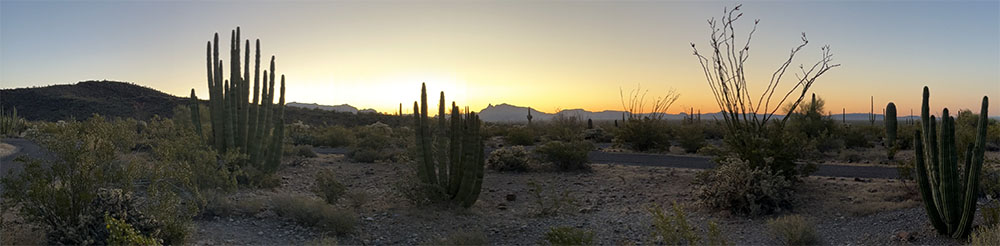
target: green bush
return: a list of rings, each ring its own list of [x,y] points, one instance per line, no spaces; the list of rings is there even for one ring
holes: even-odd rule
[[[344,126],[336,125],[317,129],[316,140],[311,144],[316,146],[341,147],[349,146],[355,142],[356,140],[354,132]]]
[[[675,202],[673,205],[673,213],[665,213],[658,205],[648,209],[653,218],[653,224],[655,228],[654,234],[657,235],[662,242],[667,245],[679,245],[683,243],[694,245],[699,243],[701,239],[695,232],[695,228],[690,225],[686,217],[684,210]]]
[[[359,162],[372,163],[378,161],[399,161],[405,154],[406,149],[399,145],[400,140],[395,137],[393,130],[387,125],[379,123],[357,128],[357,143],[351,147],[347,156]]]
[[[534,152],[542,157],[543,160],[554,163],[557,169],[564,171],[575,170],[590,170],[588,155],[589,151],[593,150],[593,144],[587,141],[576,141],[570,142],[556,141],[552,141],[536,148]]]
[[[345,235],[354,231],[357,223],[357,215],[350,211],[337,209],[325,202],[311,199],[302,196],[286,195],[278,195],[271,197],[270,203],[271,207],[278,215],[294,220],[303,225],[317,228],[331,232],[338,235]]]
[[[549,244],[561,246],[564,245],[570,246],[587,245],[593,245],[594,233],[590,231],[573,227],[552,227],[545,233],[544,238]]]
[[[110,245],[161,245],[161,241],[147,236],[142,235],[133,227],[123,220],[117,219],[112,217],[106,213],[104,218],[105,220],[105,227],[109,234],[107,242]]]
[[[16,108],[9,112],[5,111],[0,107],[0,137],[17,137],[28,128],[28,122],[22,117],[18,116]]]
[[[706,140],[704,132],[704,128],[701,123],[695,122],[686,122],[681,125],[676,132],[677,140],[680,146],[688,153],[695,153],[697,152],[706,145]]]
[[[310,145],[296,145],[289,148],[283,148],[284,152],[284,156],[295,157],[313,158],[319,156],[313,151],[313,147]]]
[[[711,208],[728,210],[738,214],[753,215],[767,214],[791,207],[792,187],[792,182],[777,173],[771,172],[766,166],[761,168],[753,168],[746,162],[731,158],[721,161],[717,167],[699,173],[695,182],[697,186],[695,193],[700,202]]]
[[[977,246],[991,246],[1000,245],[1000,226],[995,225],[993,226],[981,226],[976,229],[970,236],[970,245]]]
[[[346,186],[337,181],[335,173],[331,170],[323,170],[316,174],[316,182],[312,191],[325,200],[327,203],[332,205],[337,203],[340,198],[346,194]]]
[[[514,146],[512,147],[504,147],[493,151],[490,155],[486,162],[487,168],[489,168],[498,171],[528,171],[529,154],[525,148],[521,146]]]
[[[847,125],[842,129],[845,148],[869,148],[874,147],[874,145],[878,140],[879,136],[881,136],[884,131],[882,125],[856,124],[850,124],[852,125]],[[902,135],[913,135],[911,134],[899,134]]]
[[[613,135],[607,133],[604,129],[600,127],[595,127],[597,128],[592,128],[583,130],[583,139],[586,140],[598,143],[607,143],[613,141]]]
[[[772,235],[780,240],[786,245],[815,245],[820,243],[819,235],[816,232],[813,224],[806,220],[806,218],[800,215],[789,215],[767,220],[767,225]]]
[[[665,120],[643,118],[641,119],[631,119],[625,122],[619,131],[615,139],[615,142],[636,151],[664,150],[668,150],[670,146],[670,135],[669,128]]]
[[[582,139],[582,133],[586,126],[584,122],[579,117],[573,116],[566,116],[563,114],[558,114],[549,120],[533,125],[536,134],[541,134],[544,139],[543,141],[573,141]]]
[[[508,130],[506,136],[506,144],[515,146],[517,145],[526,146],[530,146],[535,144],[537,137],[534,131],[531,127],[515,126]]]

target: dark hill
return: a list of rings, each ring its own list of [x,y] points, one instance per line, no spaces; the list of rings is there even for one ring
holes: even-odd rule
[[[147,120],[155,115],[172,118],[174,107],[187,104],[189,99],[167,94],[154,89],[127,82],[103,81],[86,81],[73,84],[28,88],[6,89],[0,90],[0,108],[6,111],[16,107],[20,116],[32,121],[51,121],[66,120],[71,118],[86,119],[95,114],[111,118],[117,117]],[[359,113],[341,112],[293,107],[286,107],[286,124],[300,121],[312,125],[342,125],[349,126],[366,125],[378,122],[394,125],[408,124],[410,118],[374,113]],[[201,104],[207,106],[207,101],[202,100]]]
[[[6,89],[0,90],[0,106],[6,111],[16,106],[19,114],[29,120],[56,121],[72,118],[85,119],[96,113],[108,117],[129,117],[144,120],[156,115],[168,117],[172,116],[174,107],[183,102],[184,98],[179,98],[150,88],[126,82],[106,81],[85,81],[73,84],[28,88]]]

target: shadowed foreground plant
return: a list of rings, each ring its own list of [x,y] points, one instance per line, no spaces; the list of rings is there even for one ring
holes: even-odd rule
[[[415,137],[417,150],[417,174],[421,182],[427,185],[436,186],[449,199],[467,208],[472,206],[477,200],[480,193],[483,179],[485,162],[483,137],[480,132],[481,121],[474,112],[469,112],[463,117],[458,106],[452,103],[451,117],[446,119],[444,92],[441,92],[436,127],[429,121],[426,85],[422,83],[420,103],[414,102]]]
[[[949,115],[949,111],[946,107],[942,112],[940,130],[937,126],[937,119],[930,114],[929,97],[929,89],[925,85],[923,92],[921,115],[923,131],[918,130],[914,133],[915,141],[916,171],[921,194],[930,222],[940,234],[949,235],[955,238],[965,238],[971,231],[975,214],[979,188],[979,181],[984,161],[988,108],[988,98],[983,96],[975,144],[969,144],[966,149],[964,168],[959,169],[959,146],[956,146],[955,130],[955,118]],[[964,173],[959,172],[964,169]]]
[[[813,224],[809,222],[806,218],[800,215],[788,215],[768,220],[767,225],[772,235],[781,240],[786,245],[814,245],[819,244],[819,237],[816,232]]]
[[[564,227],[551,227],[547,233],[546,231],[544,238],[550,245],[557,246],[569,246],[592,245],[595,233],[587,230],[564,226]]]

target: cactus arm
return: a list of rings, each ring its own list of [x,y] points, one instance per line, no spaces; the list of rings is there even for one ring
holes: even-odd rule
[[[939,215],[937,206],[933,199],[927,199],[933,197],[933,187],[930,182],[929,170],[926,165],[923,142],[921,139],[922,135],[920,130],[916,130],[914,138],[915,160],[915,165],[917,177],[917,181],[919,185],[919,190],[927,213],[933,227],[939,232],[947,230],[947,227]]]
[[[191,118],[192,124],[199,139],[203,139],[202,131],[202,127],[200,117],[200,112],[199,108],[198,99],[195,93],[195,89],[191,89],[189,110],[191,111]]]
[[[967,166],[966,169],[971,169],[967,178],[966,183],[963,202],[962,216],[957,229],[951,236],[955,238],[964,238],[970,233],[973,224],[976,207],[976,203],[979,181],[984,160],[986,135],[988,124],[988,97],[984,96],[977,126],[977,133],[974,147],[969,155],[973,156],[971,160],[971,166]]]
[[[445,102],[445,96],[442,90],[440,94],[438,114],[438,123],[435,129],[436,134],[434,139],[436,158],[436,170],[438,177],[438,182],[441,184],[442,188],[448,188],[449,181],[448,170],[448,147],[449,147],[447,130],[446,125]]]
[[[460,187],[463,169],[461,165],[462,161],[462,146],[463,137],[461,129],[462,125],[462,120],[459,109],[453,101],[452,105],[451,116],[451,125],[449,133],[450,137],[449,146],[449,151],[450,163],[449,168],[450,182],[447,189],[447,194],[454,195],[458,193]]]

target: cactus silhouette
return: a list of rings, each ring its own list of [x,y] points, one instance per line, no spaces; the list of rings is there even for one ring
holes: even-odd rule
[[[246,154],[249,158],[248,162],[264,172],[274,172],[280,162],[284,127],[284,96],[285,88],[284,75],[281,76],[280,98],[277,105],[273,105],[275,89],[275,57],[271,56],[270,71],[270,78],[266,69],[263,74],[263,90],[260,86],[260,40],[255,41],[252,101],[250,101],[250,42],[246,39],[242,67],[240,61],[240,29],[238,27],[231,32],[230,51],[230,72],[228,80],[224,78],[222,61],[219,57],[219,38],[217,32],[213,40],[208,42],[206,56],[209,97],[210,126],[211,130],[207,142],[217,150],[221,152],[233,151]],[[192,88],[191,97],[192,120],[199,134],[203,131],[197,105],[198,100]]]
[[[960,171],[955,136],[955,118],[950,116],[947,108],[943,109],[939,136],[935,117],[930,115],[929,98],[929,89],[925,86],[923,90],[923,98],[921,112],[922,130],[915,130],[914,143],[918,183],[928,216],[933,226],[940,234],[949,235],[955,238],[963,238],[969,235],[973,224],[980,175],[984,160],[988,105],[988,97],[984,96],[982,100],[981,112],[978,119],[976,140],[967,147],[963,175]]]
[[[418,175],[422,183],[436,186],[451,200],[457,202],[464,207],[470,207],[477,201],[481,188],[484,172],[485,157],[483,153],[484,143],[480,133],[481,121],[475,113],[469,112],[463,117],[458,106],[453,101],[450,119],[446,119],[444,93],[440,94],[437,124],[434,128],[428,118],[426,84],[421,87],[421,98],[419,102],[414,102],[414,116],[417,153]]]
[[[893,160],[898,147],[896,142],[897,136],[897,121],[896,108],[893,102],[889,102],[885,109],[884,120],[886,132],[886,147],[888,151],[888,159]]]

